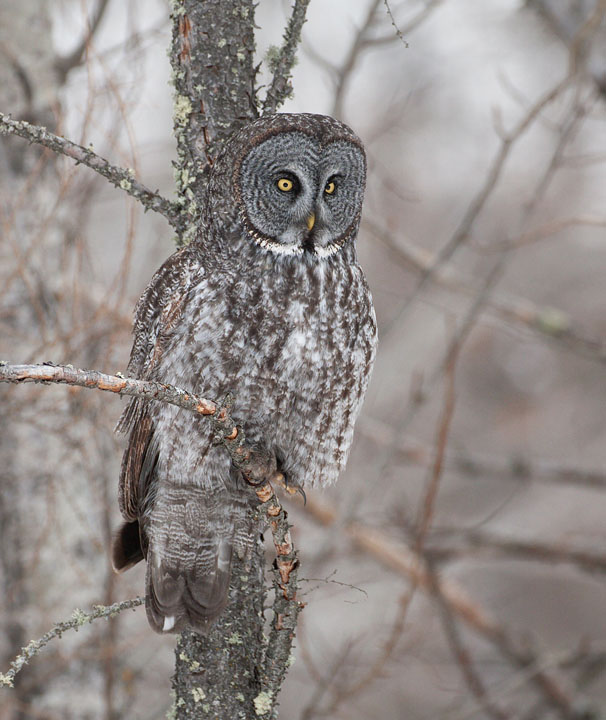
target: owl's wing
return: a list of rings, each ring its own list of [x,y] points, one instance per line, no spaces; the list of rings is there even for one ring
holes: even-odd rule
[[[119,485],[119,506],[125,521],[115,540],[113,550],[113,564],[116,571],[125,570],[143,559],[147,551],[145,534],[139,524],[139,519],[153,487],[158,456],[158,449],[154,434],[153,421],[146,402],[134,397],[118,421],[117,431],[130,432],[128,445],[123,456]],[[129,376],[141,379],[152,379],[175,327],[180,319],[195,261],[193,254],[188,247],[170,256],[155,274],[139,301],[135,310],[134,340],[127,371]]]

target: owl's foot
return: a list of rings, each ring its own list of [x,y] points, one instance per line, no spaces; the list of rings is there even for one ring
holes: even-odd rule
[[[252,479],[243,473],[243,476],[248,485],[256,488],[261,486],[266,482],[271,482],[280,485],[288,494],[293,495],[300,493],[303,499],[305,506],[306,502],[306,496],[305,492],[300,484],[294,481],[290,480],[287,474],[280,470],[277,470],[268,478],[258,481]]]
[[[247,484],[253,487],[259,487],[274,479],[276,472],[277,463],[275,454],[262,445],[256,445],[242,454],[242,461],[234,460],[234,463],[238,468]]]
[[[293,495],[300,493],[303,499],[304,505],[306,505],[306,494],[301,484],[295,481],[291,480],[287,474],[282,471],[276,474],[280,476],[275,478],[278,483],[288,494]]]

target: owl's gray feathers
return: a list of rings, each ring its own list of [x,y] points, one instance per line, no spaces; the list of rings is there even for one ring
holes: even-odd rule
[[[345,125],[324,116],[282,114],[254,121],[234,135],[211,171],[197,240],[170,257],[153,278],[137,307],[129,374],[182,386],[205,396],[221,400],[228,392],[234,397],[233,420],[242,425],[248,440],[272,451],[280,468],[296,485],[322,485],[334,481],[345,464],[375,353],[376,328],[370,295],[356,256],[354,241],[359,222],[365,177],[365,158],[360,141]],[[251,510],[254,496],[221,447],[215,447],[209,422],[173,407],[134,400],[125,412],[120,427],[131,432],[121,471],[120,504],[126,523],[115,543],[114,564],[120,570],[145,557],[147,561],[147,611],[151,627],[162,632],[191,627],[203,632],[227,603],[232,554],[246,555],[260,532]],[[277,179],[289,178],[293,193],[282,197],[275,188]]]

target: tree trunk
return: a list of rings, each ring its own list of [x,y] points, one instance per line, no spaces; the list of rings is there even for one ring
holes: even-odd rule
[[[174,125],[178,154],[175,174],[180,202],[189,219],[181,242],[186,242],[196,233],[200,204],[204,197],[207,173],[227,137],[241,125],[257,117],[254,81],[254,5],[252,0],[177,0],[173,5],[173,29],[171,55],[175,88]],[[206,637],[186,631],[179,638],[176,648],[176,668],[173,680],[175,718],[255,718],[254,701],[261,691],[259,673],[263,658],[263,607],[266,595],[264,580],[264,558],[262,546],[259,542],[248,564],[234,557],[228,607]]]
[[[188,631],[178,638],[173,686],[175,696],[174,717],[267,718],[276,716],[275,701],[287,667],[298,614],[301,607],[296,598],[297,561],[284,511],[268,483],[255,489],[273,531],[276,556],[274,577],[276,618],[267,639],[263,636],[265,599],[264,554],[260,538],[248,559],[234,558],[228,607],[206,637]],[[252,0],[173,0],[171,58],[175,88],[174,125],[178,154],[175,166],[178,200],[173,204],[151,193],[161,206],[159,210],[177,230],[180,243],[188,242],[199,230],[200,207],[205,197],[208,172],[226,140],[237,128],[258,116],[255,85],[254,50],[254,6]],[[34,318],[30,338],[42,338],[41,348],[58,347],[70,354],[68,339],[62,346],[63,320],[70,331],[69,315],[55,301],[62,296],[45,288],[45,283],[62,282],[65,274],[61,254],[36,272],[43,298],[35,299],[25,278],[25,299],[14,305]],[[264,108],[273,112],[290,92],[290,72],[309,0],[296,0],[282,46],[272,67],[274,74]],[[15,469],[11,492],[6,492],[0,512],[6,519],[7,545],[12,547],[5,559],[20,563],[20,511],[8,507],[22,491],[27,472],[20,467]],[[41,137],[42,130],[3,119],[5,129],[19,125],[21,135],[97,168],[108,165],[92,151],[57,138]],[[80,479],[66,453],[59,458],[61,468],[42,462],[53,476],[65,476],[71,495],[91,491],[77,486]],[[105,690],[107,718],[113,716],[113,679],[116,674],[112,635],[108,635]],[[232,458],[238,467],[245,467],[251,458],[243,433],[234,428],[229,437],[234,444]],[[67,437],[52,438],[54,457],[63,442],[78,443],[78,425],[71,422],[56,433]],[[26,201],[28,214],[42,225],[50,225],[39,203]],[[11,137],[4,145],[7,164],[22,161],[22,153],[9,154],[11,144],[20,141]],[[65,413],[65,408],[56,407],[38,413],[52,429],[55,411]],[[27,96],[31,91],[27,73],[18,65],[14,66]],[[45,59],[45,68],[60,68],[59,78],[68,71],[53,57]],[[6,575],[24,579],[28,573],[10,568],[4,561]],[[95,365],[97,341],[82,345],[91,351],[91,364]],[[114,183],[129,192],[134,182],[114,179]],[[94,462],[89,452],[90,468],[96,478],[101,461]],[[16,110],[23,118],[40,122],[40,117]],[[15,344],[10,351],[27,356],[26,348]],[[87,580],[95,585],[92,566],[86,568]],[[64,568],[58,566],[54,578],[60,584]],[[38,6],[25,0],[22,6],[34,11]],[[13,249],[19,264],[19,238]],[[102,534],[107,542],[108,524],[104,521]],[[21,263],[30,272],[30,257]],[[100,0],[98,16],[107,3]],[[111,596],[113,582],[105,585]],[[23,47],[39,47],[23,41]],[[26,320],[18,325],[29,329]]]
[[[262,665],[264,648],[263,637],[263,607],[265,598],[264,577],[264,557],[262,545],[258,543],[248,565],[234,557],[228,606],[206,637],[188,631],[181,634],[176,646],[176,668],[172,683],[175,694],[175,717],[180,719],[207,718],[223,718],[244,719],[254,717],[254,702],[261,692],[259,669]]]

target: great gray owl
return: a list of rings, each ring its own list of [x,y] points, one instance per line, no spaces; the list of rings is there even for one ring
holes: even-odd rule
[[[155,275],[137,305],[129,375],[174,384],[215,400],[233,396],[232,418],[243,427],[248,441],[271,451],[280,469],[293,485],[325,485],[335,480],[346,461],[375,354],[376,324],[370,293],[357,259],[355,246],[365,186],[366,162],[362,143],[346,125],[329,117],[309,114],[279,114],[254,121],[233,135],[212,167],[197,240],[170,257]],[[248,552],[261,531],[251,509],[253,494],[233,466],[225,449],[214,444],[210,422],[173,406],[134,399],[122,417],[118,428],[131,431],[120,477],[120,506],[125,521],[115,541],[113,556],[115,570],[124,570],[146,557],[146,605],[149,624],[158,632],[177,631],[187,627],[204,633],[227,604],[232,554]]]

